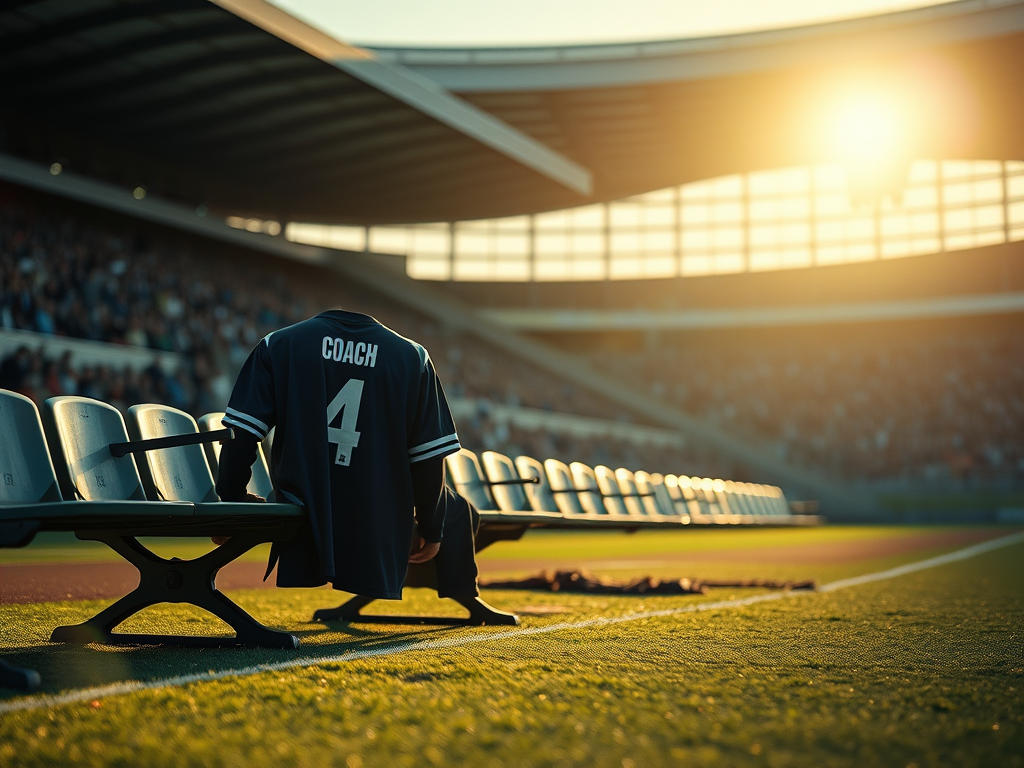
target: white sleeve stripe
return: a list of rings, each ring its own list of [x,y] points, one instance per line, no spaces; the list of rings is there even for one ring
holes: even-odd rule
[[[222,425],[243,429],[249,432],[261,440],[265,439],[265,435],[261,434],[253,427],[245,423],[236,420],[230,417],[224,417],[222,420]]]
[[[226,409],[226,413],[237,418],[242,419],[259,428],[265,433],[269,432],[269,427],[263,422],[249,415],[229,407]]]
[[[440,448],[444,448],[453,445],[458,446],[459,442],[457,436],[454,436],[447,441],[439,446],[433,446],[433,447],[416,453],[410,454],[410,459],[415,459],[426,453],[435,453]]]
[[[457,442],[455,442],[450,445],[440,447],[428,453],[420,455],[414,457],[410,457],[410,463],[415,463],[439,456],[445,456],[457,452],[462,446]]]
[[[443,443],[458,439],[457,433],[453,433],[431,441],[429,441],[414,447],[409,448],[408,452],[410,455],[433,448]]]

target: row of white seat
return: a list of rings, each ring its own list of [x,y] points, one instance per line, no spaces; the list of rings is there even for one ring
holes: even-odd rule
[[[548,459],[542,462],[528,456],[509,457],[489,450],[479,456],[466,448],[447,458],[449,480],[455,489],[475,505],[484,519],[495,519],[562,528],[565,522],[617,527],[664,525],[805,525],[820,522],[818,517],[792,514],[783,492],[776,486],[621,469]]]
[[[127,428],[120,414],[108,404],[79,397],[57,397],[46,402],[47,437],[35,406],[22,395],[0,390],[0,466],[6,481],[0,489],[0,520],[47,520],[46,525],[77,525],[90,516],[130,515],[136,518],[174,514],[265,516],[271,514],[301,515],[301,510],[285,504],[240,505],[221,502],[214,491],[219,445],[215,440],[205,441],[206,456],[199,444],[144,452],[137,461],[130,456],[115,458],[107,446],[219,430],[223,414],[208,414],[198,424],[187,414],[162,405],[141,405],[130,408]],[[447,458],[450,482],[478,508],[486,524],[511,522],[546,527],[630,527],[673,524],[741,524],[786,525],[817,522],[809,516],[791,514],[781,490],[771,486],[640,472],[547,459],[544,463],[524,455],[513,460],[497,452],[485,451],[480,458],[465,448]],[[270,499],[273,488],[263,455],[259,451],[249,490]]]

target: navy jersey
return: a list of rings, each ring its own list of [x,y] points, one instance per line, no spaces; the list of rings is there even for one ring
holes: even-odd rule
[[[263,439],[273,426],[275,432],[271,456],[271,472],[279,500],[294,500],[309,508],[309,528],[278,548],[278,586],[317,586],[331,581],[337,589],[377,598],[400,599],[411,543],[414,501],[410,465],[456,452],[460,447],[453,420],[429,355],[422,346],[394,332],[367,315],[334,309],[268,335],[252,352],[238,376],[223,423]],[[436,530],[424,530],[421,516],[420,534],[430,541],[440,541],[442,520],[433,524]]]

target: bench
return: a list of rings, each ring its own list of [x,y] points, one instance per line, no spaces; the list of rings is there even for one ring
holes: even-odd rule
[[[217,589],[215,583],[219,569],[261,543],[290,539],[305,514],[300,506],[279,504],[231,504],[218,501],[201,443],[232,438],[230,431],[200,433],[190,415],[160,406],[137,406],[130,414],[134,440],[130,440],[123,416],[109,404],[80,397],[54,397],[45,403],[42,420],[33,403],[21,395],[0,390],[0,426],[4,483],[0,495],[0,545],[23,546],[39,531],[72,531],[79,539],[101,541],[138,569],[141,582],[136,589],[82,624],[55,628],[50,639],[54,642],[132,644],[168,643],[196,647],[247,646],[297,648],[298,637],[262,625]],[[162,602],[192,604],[218,616],[234,630],[235,636],[184,636],[114,632],[120,623],[147,607]],[[231,537],[225,544],[193,560],[163,559],[138,540],[142,537]],[[141,454],[145,486],[133,455]]]
[[[454,489],[472,501],[481,513],[481,526],[502,525],[506,527],[564,529],[608,529],[629,530],[728,525],[797,527],[821,524],[820,516],[791,514],[781,488],[673,475],[664,475],[598,466],[593,468],[578,461],[568,465],[552,458],[542,462],[524,455],[512,459],[492,450],[478,456],[466,448],[447,458],[448,476]]]
[[[56,397],[45,402],[42,417],[31,399],[0,389],[0,547],[25,546],[40,531],[74,532],[79,539],[103,542],[140,571],[140,586],[82,624],[55,628],[50,639],[58,643],[169,644],[197,647],[252,646],[295,649],[300,642],[294,635],[262,625],[216,588],[218,570],[260,544],[288,540],[302,523],[306,511],[296,504],[222,502],[214,488],[221,443],[234,435],[221,424],[222,413],[207,414],[197,423],[189,414],[163,405],[137,405],[128,410],[128,422],[110,405],[83,397]],[[819,524],[820,516],[791,514],[781,490],[771,486],[619,469],[519,456],[514,459],[490,450],[480,456],[464,448],[446,458],[447,482],[480,511],[477,552],[499,540],[518,540],[529,529],[665,529],[719,525],[798,526]],[[233,636],[186,636],[115,632],[116,627],[143,609],[160,602],[192,604],[218,616],[236,632]],[[142,537],[207,537],[228,536],[228,542],[193,560],[162,559],[138,540]],[[469,620],[436,620],[445,623],[512,623],[513,618],[478,601],[462,603],[471,611]],[[260,445],[248,491],[272,500],[274,486]],[[38,676],[0,661],[0,684],[28,688],[38,684]],[[357,596],[341,607],[317,612],[316,618],[370,619],[357,612],[372,600]],[[408,583],[416,584],[415,567]]]

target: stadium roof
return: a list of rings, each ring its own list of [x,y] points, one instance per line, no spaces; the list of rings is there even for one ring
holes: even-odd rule
[[[407,70],[376,61],[371,54],[332,39],[261,0],[110,0],[85,4],[67,0],[9,3],[0,13],[0,79],[3,83],[6,142],[48,164],[63,157],[67,166],[131,185],[153,185],[168,195],[227,208],[324,219],[366,220],[435,217],[479,204],[497,206],[510,195],[528,199],[562,189],[578,200],[590,192],[590,174],[572,161]]]
[[[1024,79],[1024,4],[1019,0],[963,0],[953,3],[870,17],[795,28],[694,39],[631,44],[505,49],[373,49],[379,57],[409,67],[584,165],[594,173],[596,200],[612,200],[673,185],[734,173],[836,161],[820,138],[825,113],[846,88],[883,87],[916,106],[918,127],[913,157],[1024,159]]]
[[[4,82],[3,151],[49,164],[59,159],[88,174],[127,185],[148,184],[167,196],[241,213],[293,220],[366,224],[484,218],[570,207],[730,173],[831,160],[815,140],[821,105],[855,78],[897,85],[920,103],[917,157],[1024,158],[1024,80],[1024,0],[969,0],[863,19],[703,39],[620,45],[478,50],[358,49],[335,40],[260,0],[110,0],[85,6],[68,0],[10,3],[0,14],[0,79]]]

